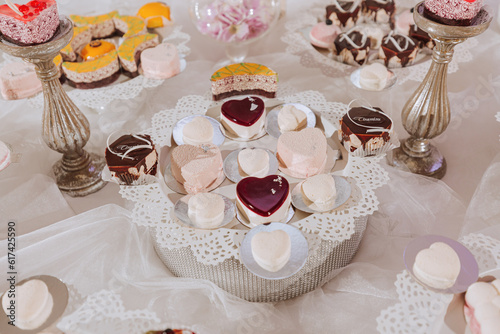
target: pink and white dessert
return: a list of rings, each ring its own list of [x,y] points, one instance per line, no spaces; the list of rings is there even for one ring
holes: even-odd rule
[[[307,126],[307,115],[301,110],[290,104],[287,104],[282,107],[278,114],[278,125],[280,132],[295,131],[300,130]]]
[[[196,194],[205,191],[217,181],[223,172],[223,162],[221,153],[218,147],[212,144],[200,145],[196,146],[185,144],[174,148],[171,155],[171,173],[176,180],[183,185],[187,193],[192,194]]]
[[[254,260],[259,266],[268,271],[272,272],[276,272],[283,268],[289,261],[291,254],[291,239],[287,232],[283,230],[275,230],[270,232],[262,231],[254,235],[251,240],[251,249]]]
[[[22,15],[12,10],[7,4],[0,6],[0,31],[6,39],[14,43],[20,45],[32,45],[46,42],[52,38],[59,26],[59,16],[55,0],[33,0],[23,5],[14,4]]]
[[[144,77],[155,79],[166,79],[174,76],[180,73],[181,69],[179,54],[175,45],[168,43],[161,43],[155,47],[147,49],[142,52],[140,57]]]
[[[277,149],[277,157],[280,164],[280,168],[286,169],[289,176],[300,178],[305,178],[322,173],[326,163],[327,157],[327,143],[325,135],[320,129],[314,128],[307,128],[297,132],[287,132],[283,134],[278,138]]]
[[[277,222],[282,221],[287,218],[288,213],[291,200],[289,185],[288,181],[284,177],[277,175],[272,175],[262,178],[250,177],[242,179],[237,185],[236,190],[237,197],[236,204],[241,213],[251,225],[257,225],[272,222]]]
[[[199,193],[189,198],[188,205],[188,216],[192,223],[196,226],[203,229],[209,229],[218,227],[223,221],[225,204],[223,199],[220,195],[211,193]]]
[[[6,144],[1,141],[0,142],[0,171],[4,170],[6,168],[10,165],[11,161],[11,152],[9,148]]]
[[[251,96],[240,100],[229,100],[224,103],[221,108],[221,123],[225,130],[243,139],[250,139],[262,132],[265,124],[265,106],[263,100],[255,96]]]
[[[238,165],[240,170],[245,174],[249,176],[258,177],[263,177],[268,175],[269,169],[269,155],[267,151],[263,149],[253,148],[248,148],[241,150],[238,154]]]
[[[314,176],[307,179],[302,183],[301,190],[302,198],[305,204],[309,206],[314,204],[321,210],[330,208],[335,202],[337,195],[335,181],[332,175],[328,174],[320,174]]]
[[[182,137],[185,144],[196,145],[207,144],[212,143],[214,134],[212,123],[206,118],[202,116],[199,116],[194,118],[188,123],[184,126],[182,131],[183,135]]]
[[[424,0],[424,14],[435,21],[448,25],[468,26],[472,24],[474,19],[480,12],[483,6],[483,0]]]
[[[331,48],[334,41],[337,35],[341,33],[341,29],[337,25],[329,24],[329,25],[324,22],[320,22],[314,26],[311,30],[309,36],[310,41],[312,45],[317,47],[326,49]]]
[[[500,280],[497,279],[490,283],[484,282],[476,282],[469,287],[465,295],[465,299],[464,312],[466,320],[473,334],[495,334],[500,333]]]
[[[9,100],[23,99],[34,95],[42,91],[42,85],[36,74],[34,65],[23,62],[14,62],[4,65],[0,70],[0,91],[4,99]]]
[[[446,289],[452,287],[455,283],[459,275],[461,268],[461,264],[460,259],[454,249],[446,243],[440,242],[435,242],[428,248],[424,249],[417,253],[413,267],[413,273],[421,282],[435,289]]]

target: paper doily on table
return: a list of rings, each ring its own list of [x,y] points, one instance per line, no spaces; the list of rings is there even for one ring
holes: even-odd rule
[[[119,191],[123,197],[135,203],[132,213],[132,221],[139,225],[155,228],[156,238],[160,247],[168,249],[180,249],[189,246],[199,262],[209,265],[215,265],[233,257],[239,260],[239,247],[247,230],[221,228],[216,230],[202,230],[183,227],[173,221],[171,212],[174,205],[161,191],[159,183],[145,186],[130,187],[122,186]],[[331,214],[315,214],[291,224],[305,232],[312,255],[322,239],[339,243],[350,238],[355,232],[355,219],[369,215],[376,211],[379,203],[374,190],[388,182],[388,174],[379,164],[383,156],[368,158],[350,158],[350,168],[344,171],[344,175],[350,180],[353,191],[351,198],[341,209]],[[158,146],[170,145],[172,129],[177,120],[191,114],[204,114],[207,109],[221,103],[211,101],[210,97],[190,95],[180,99],[175,108],[159,112],[153,117],[151,137]],[[328,102],[322,94],[316,91],[307,91],[287,96],[278,95],[278,99],[286,103],[301,103],[320,113],[325,121],[335,125],[347,110],[347,106],[341,103]]]
[[[95,109],[99,112],[104,111],[104,107],[111,102],[115,100],[126,100],[136,98],[144,89],[156,87],[162,84],[165,80],[151,79],[145,78],[142,74],[132,79],[127,79],[123,82],[115,83],[105,87],[90,89],[74,89],[65,84],[63,86],[66,90],[68,95],[77,106],[85,106],[89,108]],[[190,35],[182,31],[182,26],[175,26],[167,36],[163,37],[162,42],[168,42],[176,45],[179,53],[186,56],[190,53],[190,48],[186,45],[190,40]],[[33,97],[28,99],[34,108],[43,109],[44,103],[43,94],[40,93]],[[19,59],[4,54],[4,62],[0,63],[0,68],[10,61],[19,61]],[[119,80],[123,80],[123,74]]]
[[[329,77],[342,77],[348,75],[359,67],[342,63],[317,51],[310,43],[308,37],[303,33],[325,18],[325,10],[326,6],[331,4],[331,0],[320,0],[312,5],[309,10],[300,13],[300,17],[294,17],[286,22],[285,27],[287,31],[282,37],[282,41],[288,45],[286,51],[289,53],[300,57],[300,62],[304,67],[311,68],[320,68],[323,74]],[[402,84],[409,80],[422,82],[426,75],[431,65],[431,57],[429,54],[428,59],[417,64],[403,68],[394,68],[390,69],[398,76],[397,84]],[[448,73],[453,73],[458,71],[460,63],[471,61],[473,57],[469,50],[478,45],[477,39],[472,38],[455,47],[453,59],[448,68]],[[416,3],[410,0],[408,1],[399,1],[397,6],[405,8],[410,8]]]
[[[377,319],[377,329],[379,333],[420,333],[425,334],[429,333],[439,315],[443,314],[454,296],[452,295],[437,293],[425,288],[414,280],[410,275],[406,269],[402,273],[398,274],[395,284],[398,296],[400,302],[382,311]],[[500,241],[482,234],[470,234],[460,239],[461,243],[471,251],[478,263],[480,275],[483,273],[500,268]]]

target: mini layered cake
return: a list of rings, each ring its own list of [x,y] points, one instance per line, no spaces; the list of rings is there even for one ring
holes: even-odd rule
[[[42,91],[42,85],[36,74],[34,65],[23,62],[12,62],[4,65],[0,70],[0,91],[4,99],[9,100],[23,99],[34,95]]]
[[[475,18],[477,17],[481,10],[483,5],[483,0],[424,0],[424,15],[435,21],[446,25],[469,26],[473,24]]]
[[[250,177],[242,179],[237,185],[236,190],[237,199],[236,204],[240,212],[251,225],[257,225],[272,222],[277,222],[282,221],[287,218],[288,213],[291,200],[289,185],[288,181],[284,177],[277,175],[272,175],[262,178]]]
[[[394,23],[394,17],[396,10],[396,6],[394,0],[363,0],[362,12],[364,17],[369,20],[379,23],[387,23],[392,26]]]
[[[147,32],[145,23],[143,19],[133,16],[123,15],[117,15],[113,17],[113,21],[116,31],[121,34],[124,39],[138,35],[143,34]]]
[[[390,140],[390,136],[392,132],[393,126],[392,120],[379,108],[357,107],[351,109],[344,115],[340,121],[339,138],[343,143],[346,149],[351,152],[361,149],[371,151],[381,148]]]
[[[221,153],[218,147],[212,144],[195,146],[184,144],[173,149],[170,160],[171,172],[173,176],[179,183],[183,185],[187,193],[194,194],[206,191],[211,186],[216,182],[223,172],[222,168],[223,164]]]
[[[395,68],[404,67],[412,64],[416,57],[419,49],[419,45],[417,41],[408,36],[394,33],[392,31],[383,39],[382,46],[379,51],[379,58],[384,60],[386,66],[390,68]]]
[[[200,116],[194,118],[191,122],[187,123],[183,128],[183,141],[185,144],[196,145],[208,144],[212,143],[213,139],[214,133],[213,127],[210,121],[204,117]]]
[[[140,58],[143,75],[148,78],[157,79],[166,79],[174,76],[180,73],[181,67],[180,58],[177,49],[174,44],[166,43],[161,43],[155,47],[147,49],[141,52]]]
[[[241,63],[230,65],[220,69],[213,74],[211,78],[212,83],[211,88],[213,99],[216,101],[235,95],[250,94],[255,94],[270,98],[274,98],[276,94],[278,79],[277,73],[263,65],[251,63]]]
[[[276,272],[283,268],[289,261],[291,254],[291,239],[287,232],[283,230],[275,230],[270,232],[262,231],[255,234],[251,240],[251,249],[253,258],[258,265],[269,272]]]
[[[22,5],[14,4],[23,15],[20,15],[12,10],[8,5],[4,5],[0,6],[0,31],[4,38],[16,44],[24,46],[44,43],[50,40],[54,35],[59,26],[59,16],[55,0],[34,0]]]
[[[500,280],[497,279],[489,283],[485,282],[476,282],[469,287],[465,295],[464,314],[472,334],[495,334],[500,333]]]
[[[73,27],[73,37],[70,43],[60,51],[64,61],[68,61],[72,62],[77,61],[77,57],[83,47],[89,44],[92,40],[92,34],[90,29],[87,25],[82,27]]]
[[[455,283],[460,272],[461,266],[460,260],[457,254],[453,248],[447,244],[442,242],[434,242],[429,248],[421,250],[416,256],[413,268],[414,275],[423,283],[435,289],[446,289],[452,287]]]
[[[188,216],[192,223],[199,228],[208,229],[214,228],[220,225],[223,221],[225,204],[223,199],[219,194],[205,193],[198,193],[190,198],[188,202]]]
[[[158,156],[151,138],[147,135],[123,135],[108,146],[105,152],[105,158],[112,177],[117,177],[125,184],[129,185],[138,179],[143,175],[155,175],[157,170]]]
[[[163,27],[167,22],[171,21],[170,12],[170,7],[163,2],[152,2],[144,5],[138,10],[137,16],[143,19],[147,24],[147,28],[156,28]]]
[[[337,36],[333,45],[333,53],[337,58],[340,61],[347,64],[356,65],[363,65],[367,59],[371,44],[370,40],[366,34],[360,31],[356,30],[351,30]]]
[[[327,143],[326,138],[323,132],[316,128],[307,128],[297,132],[287,132],[283,134],[278,138],[277,149],[277,158],[280,164],[280,168],[286,169],[289,176],[300,178],[305,178],[322,173],[326,163],[327,157]]]
[[[129,76],[134,77],[138,75],[138,64],[141,57],[141,52],[146,49],[157,46],[159,43],[158,35],[154,34],[142,34],[127,39],[119,46],[118,51],[118,55],[121,64],[125,72],[123,72]]]
[[[269,155],[267,151],[263,149],[251,148],[247,148],[240,151],[237,158],[239,170],[248,176],[257,177],[263,177],[267,175],[269,171]]]
[[[113,18],[118,15],[118,11],[114,11],[109,13],[101,15],[95,16],[90,16],[70,15],[70,18],[73,22],[75,27],[81,27],[88,26],[92,35],[92,38],[96,39],[110,37],[115,33],[115,27]]]
[[[333,24],[340,27],[344,27],[349,28],[354,26],[360,17],[361,11],[361,0],[347,1],[337,0],[333,0],[333,4],[326,7],[326,24]]]
[[[243,139],[250,139],[262,132],[265,124],[265,108],[264,101],[257,97],[248,97],[241,100],[230,100],[224,103],[221,108],[221,123],[225,130]]]

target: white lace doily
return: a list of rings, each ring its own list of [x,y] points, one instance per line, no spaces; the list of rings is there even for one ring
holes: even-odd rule
[[[94,89],[76,89],[72,88],[67,85],[63,85],[68,95],[77,106],[85,106],[94,109],[99,112],[105,110],[104,107],[114,100],[124,100],[133,99],[139,95],[143,89],[148,88],[156,87],[162,84],[165,80],[149,79],[141,75],[131,79],[119,78],[124,81],[112,84],[108,86]],[[186,45],[190,40],[190,35],[182,31],[182,26],[174,26],[171,33],[163,37],[163,41],[171,43],[177,46],[179,54],[187,56],[190,52],[190,48]],[[41,93],[29,99],[30,103],[37,109],[43,109],[44,99]],[[20,61],[17,59],[4,54],[4,62],[0,63],[0,67],[13,60]]]
[[[281,40],[287,44],[286,52],[300,57],[300,62],[304,67],[321,69],[323,74],[330,77],[340,77],[348,75],[356,68],[354,66],[348,65],[335,60],[321,53],[314,48],[309,41],[308,33],[313,26],[325,18],[325,10],[326,6],[331,4],[331,0],[319,0],[312,5],[309,10],[302,12],[299,17],[294,17],[286,22],[285,27],[287,31],[283,36]],[[416,64],[403,68],[390,69],[397,74],[398,79],[397,84],[401,84],[409,80],[421,82],[425,77],[431,65],[431,56],[429,55]],[[478,41],[472,38],[463,43],[456,46],[452,62],[449,64],[448,73],[453,73],[459,70],[459,63],[467,62],[472,60],[472,55],[469,50],[478,45]],[[410,8],[419,1],[406,0],[397,2],[398,8]]]
[[[430,291],[415,281],[405,269],[403,272],[397,275],[397,279],[395,285],[400,302],[382,311],[377,320],[377,330],[381,333],[420,333],[424,334],[429,333],[439,315],[443,314],[454,296]],[[500,269],[500,241],[482,234],[470,234],[460,239],[461,243],[469,249],[478,263],[480,275],[496,269]]]
[[[156,228],[156,238],[159,245],[167,249],[191,248],[198,261],[205,264],[217,264],[232,257],[239,259],[239,246],[247,230],[221,228],[217,230],[203,230],[187,228],[176,223],[172,218],[173,204],[162,191],[159,184],[133,187],[122,186],[120,192],[123,197],[135,203],[131,218],[136,224]],[[350,238],[354,233],[355,218],[370,215],[378,208],[378,201],[374,190],[388,182],[388,173],[378,164],[383,156],[368,158],[350,158],[350,168],[344,170],[344,176],[348,177],[352,186],[352,196],[341,210],[336,211],[332,214],[315,214],[293,223],[304,232],[310,244],[310,252],[314,252],[320,240],[328,240],[341,242]],[[172,128],[178,120],[188,115],[205,113],[206,109],[218,105],[207,93],[206,97],[192,95],[181,98],[174,109],[161,111],[152,118],[152,138],[158,146],[170,145]],[[347,106],[341,103],[327,102],[324,96],[316,91],[306,91],[287,96],[278,95],[278,99],[287,103],[293,102],[305,104],[322,115],[324,124],[335,125],[347,110]],[[234,193],[234,185],[224,187]]]

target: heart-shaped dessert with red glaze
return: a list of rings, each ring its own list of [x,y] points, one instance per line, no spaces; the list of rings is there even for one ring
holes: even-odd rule
[[[285,202],[289,194],[289,183],[284,177],[276,175],[271,175],[263,178],[249,177],[242,180],[237,184],[236,191],[239,200],[249,209],[253,212],[261,216],[266,217],[270,216],[278,210]]]
[[[231,121],[237,124],[244,126],[250,126],[257,122],[262,116],[264,112],[265,105],[263,100],[257,97],[251,96],[253,97],[248,97],[241,100],[230,100],[226,102],[222,105],[221,111],[222,115]]]

